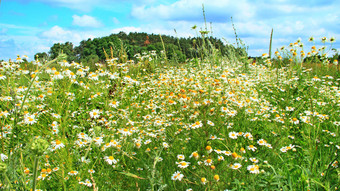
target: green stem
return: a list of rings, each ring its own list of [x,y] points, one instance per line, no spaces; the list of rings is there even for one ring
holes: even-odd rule
[[[12,186],[10,181],[7,175],[5,174],[7,173],[3,173],[3,175],[5,178],[9,186],[8,189],[9,191]]]
[[[54,60],[49,61],[46,65],[40,68],[40,69],[31,81],[28,88],[26,92],[23,100],[21,104],[20,110],[16,113],[14,121],[13,130],[13,132],[10,140],[13,140],[14,135],[16,135],[16,139],[17,139],[19,145],[19,139],[18,135],[19,135],[17,126],[19,115],[22,111],[29,92],[34,82],[34,81],[38,75],[40,71],[44,70],[46,68],[55,61],[58,59],[54,59]],[[11,144],[10,150],[14,148],[13,143],[14,145],[14,141],[12,141]]]
[[[269,50],[269,57],[271,60],[271,54],[272,50],[271,52],[272,46],[272,41],[273,33],[273,29],[272,27],[270,39]]]
[[[35,156],[34,158],[34,162],[33,177],[33,191],[36,189],[36,185],[37,173],[38,169],[37,171],[38,165],[39,160],[38,162],[38,156]]]

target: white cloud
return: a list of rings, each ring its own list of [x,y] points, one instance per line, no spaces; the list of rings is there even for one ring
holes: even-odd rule
[[[131,32],[140,32],[142,31],[141,28],[137,27],[129,26],[125,27],[124,27],[111,30],[111,33],[118,33],[122,31],[123,32],[127,33],[127,34]]]
[[[53,43],[71,41],[79,41],[81,40],[81,36],[78,33],[70,31],[71,30],[65,30],[61,27],[59,26],[55,26],[50,29],[41,33],[40,36],[53,42]]]
[[[62,7],[67,7],[73,9],[84,11],[89,11],[98,3],[102,3],[100,2],[104,0],[100,0],[94,1],[92,0],[36,0],[38,1]]]
[[[144,20],[167,20],[176,21],[180,20],[187,21],[189,20],[194,21],[202,21],[203,17],[202,4],[204,4],[205,13],[208,22],[212,21],[215,22],[224,22],[232,16],[236,17],[239,19],[246,20],[251,17],[252,17],[255,12],[252,8],[251,4],[245,0],[238,0],[237,4],[235,1],[229,0],[220,1],[220,0],[180,0],[168,5],[160,5],[148,7],[143,5],[141,6],[134,6],[130,14],[137,19]]]
[[[113,17],[112,20],[114,24],[120,24],[120,21],[115,17]]]
[[[100,27],[104,25],[99,21],[97,20],[93,17],[86,15],[81,16],[75,15],[72,16],[73,20],[72,24],[76,26],[85,27],[99,28]]]
[[[123,0],[125,1],[117,0],[68,0],[15,0],[17,1],[25,3],[30,2],[40,2],[54,6],[62,7],[66,7],[72,9],[81,11],[85,12],[89,12],[95,8],[99,8],[104,9],[111,10],[115,8],[117,4],[124,2],[124,3],[141,4],[148,4],[153,3],[156,1],[154,0]]]

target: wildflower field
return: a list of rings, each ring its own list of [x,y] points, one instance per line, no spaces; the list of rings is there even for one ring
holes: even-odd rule
[[[85,63],[67,62],[63,54],[54,60],[26,62],[19,57],[16,61],[1,61],[0,82],[1,86],[0,119],[0,155],[0,188],[7,190],[187,190],[337,190],[340,186],[339,154],[340,96],[338,63],[323,56],[324,48],[314,47],[304,54],[300,41],[275,52],[273,60],[265,57],[258,61],[251,61],[245,58],[228,59],[220,55],[218,49],[207,49],[205,57],[193,59],[181,64],[171,64],[164,53],[150,52],[136,55],[134,61],[108,57],[105,63],[98,63],[90,66]],[[307,67],[314,63],[312,58],[306,65],[303,58],[319,55],[323,61],[318,68]]]

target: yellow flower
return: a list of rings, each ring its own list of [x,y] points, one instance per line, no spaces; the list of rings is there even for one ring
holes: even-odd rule
[[[214,175],[213,179],[214,177],[214,180],[219,181],[220,179],[219,175]]]

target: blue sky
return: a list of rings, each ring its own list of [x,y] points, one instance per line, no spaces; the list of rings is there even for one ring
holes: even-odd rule
[[[273,45],[274,49],[286,46],[300,38],[307,48],[314,43],[308,42],[308,38],[312,36],[316,39],[316,44],[321,46],[321,37],[334,37],[338,40],[331,46],[340,49],[340,29],[340,0],[277,0],[273,1],[265,0],[167,0],[77,0],[2,0],[0,6],[0,59],[6,60],[16,58],[16,55],[28,55],[31,60],[36,52],[48,52],[53,43],[70,41],[77,45],[80,41],[85,39],[105,36],[121,31],[128,32],[143,32],[188,37],[193,37],[197,36],[195,31],[190,28],[193,26],[204,27],[202,8],[202,4],[204,4],[207,22],[212,24],[213,37],[222,38],[229,43],[235,43],[234,32],[230,20],[232,15],[238,35],[249,47],[249,55],[256,56],[268,51],[270,32],[274,28]],[[177,35],[173,30],[176,29]]]

